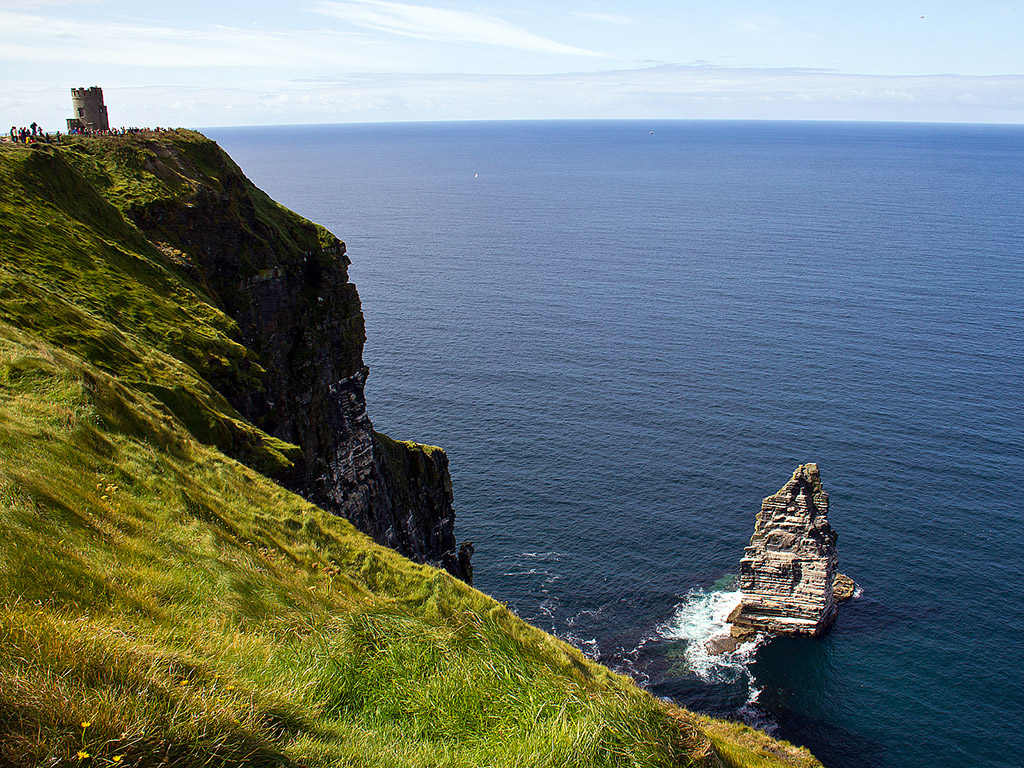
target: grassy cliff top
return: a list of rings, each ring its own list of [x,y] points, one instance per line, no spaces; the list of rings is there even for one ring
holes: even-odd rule
[[[296,449],[261,432],[232,409],[217,388],[222,381],[260,386],[259,362],[238,340],[237,329],[192,276],[132,225],[125,212],[134,205],[182,200],[185,188],[236,180],[230,161],[215,144],[189,131],[150,136],[84,139],[56,148],[0,147],[0,734],[0,762],[6,765],[347,766],[817,766],[807,753],[741,727],[705,719],[663,703],[554,638],[521,621],[501,604],[429,566],[415,565],[285,489],[267,476],[286,469]],[[331,235],[261,197],[255,214],[286,251],[331,242]]]

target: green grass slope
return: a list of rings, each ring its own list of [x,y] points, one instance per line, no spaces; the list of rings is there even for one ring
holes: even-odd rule
[[[705,719],[660,702],[560,641],[524,623],[499,603],[433,568],[412,563],[276,484],[267,476],[286,470],[296,447],[272,439],[234,412],[212,382],[227,378],[259,385],[258,361],[239,343],[231,320],[204,297],[203,288],[175,270],[121,213],[119,194],[173,195],[174,188],[141,172],[68,161],[66,153],[112,156],[109,149],[85,142],[56,150],[0,146],[0,601],[0,764],[16,766],[818,766],[809,754],[738,726]],[[215,146],[193,133],[162,137],[169,151],[215,151]]]
[[[205,297],[201,287],[187,278],[109,202],[79,168],[99,174],[94,154],[86,151],[94,142],[80,141],[60,150],[5,145],[0,164],[0,213],[3,223],[0,235],[0,319],[77,354],[130,386],[153,395],[198,438],[217,447],[272,476],[286,472],[300,451],[262,432],[241,417],[215,387],[225,385],[261,387],[259,362],[238,341],[236,324]],[[185,148],[198,141],[190,135],[180,142]],[[106,149],[106,160],[124,153]],[[121,171],[131,177],[131,165]]]

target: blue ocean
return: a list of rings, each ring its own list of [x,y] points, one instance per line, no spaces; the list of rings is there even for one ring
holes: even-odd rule
[[[460,539],[475,541],[476,586],[662,697],[700,711],[742,720],[812,750],[828,768],[1022,766],[1024,609],[1024,127],[909,124],[607,121],[402,124],[208,129],[261,189],[346,240],[366,319],[369,409],[376,427],[394,437],[442,445],[450,455]],[[839,567],[861,586],[826,636],[815,640],[776,638],[727,657],[710,657],[702,647],[735,597],[734,577],[762,498],[781,488],[799,463],[818,462],[839,540]]]

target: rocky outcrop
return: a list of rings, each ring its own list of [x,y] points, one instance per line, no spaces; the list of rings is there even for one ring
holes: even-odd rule
[[[755,531],[740,563],[741,604],[729,616],[733,637],[760,631],[780,634],[803,635],[818,635],[830,626],[836,616],[837,604],[833,589],[837,565],[836,536],[827,519],[829,499],[822,487],[818,466],[811,463],[798,466],[790,480],[775,494],[765,498],[756,519]]]
[[[854,597],[857,589],[857,586],[853,579],[846,575],[838,572],[833,582],[833,595],[836,600],[842,602]]]
[[[469,579],[468,557],[459,558],[454,533],[454,514],[447,458],[442,449],[391,440],[375,433],[366,409],[364,387],[369,370],[363,365],[364,323],[356,287],[348,280],[345,244],[325,230],[282,208],[251,184],[229,157],[211,141],[195,141],[176,146],[154,142],[144,170],[178,192],[175,196],[128,202],[123,211],[175,266],[191,275],[237,324],[241,344],[253,352],[255,361],[247,371],[225,370],[211,381],[239,412],[266,432],[301,448],[302,458],[280,481],[331,512],[345,517],[375,540],[421,562],[448,563],[453,574]]]

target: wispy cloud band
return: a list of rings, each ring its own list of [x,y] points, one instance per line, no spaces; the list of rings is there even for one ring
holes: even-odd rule
[[[1024,123],[1024,75],[984,76],[897,76],[851,75],[818,70],[770,70],[669,66],[645,69],[535,76],[479,75],[355,74],[334,78],[312,78],[246,88],[107,88],[108,103],[130,123],[143,124],[228,125],[406,120],[610,118],[676,119],[694,118],[946,121]]]
[[[428,6],[377,0],[349,0],[341,2],[324,0],[314,4],[310,10],[369,29],[406,37],[442,42],[479,44],[509,48],[537,53],[600,57],[604,54],[564,44],[541,36],[492,15]]]
[[[100,64],[142,67],[171,67],[185,71],[211,67],[324,67],[393,68],[398,62],[394,58],[376,55],[373,49],[338,33],[319,31],[259,31],[212,25],[194,27],[63,19],[32,14],[0,11],[0,58],[15,66],[62,62],[84,64],[94,68]]]

